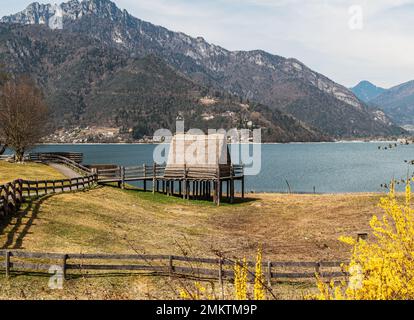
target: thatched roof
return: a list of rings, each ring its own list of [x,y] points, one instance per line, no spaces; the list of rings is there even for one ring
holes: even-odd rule
[[[187,171],[187,177],[190,179],[213,179],[217,177],[218,169],[221,177],[229,177],[231,162],[230,155],[228,150],[226,136],[222,134],[204,135],[179,134],[173,137],[170,146],[167,164],[165,174],[165,178],[170,179],[179,179],[183,177],[185,168]]]

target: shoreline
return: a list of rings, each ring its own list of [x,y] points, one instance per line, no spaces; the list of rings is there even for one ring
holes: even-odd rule
[[[324,141],[318,142],[287,142],[289,143],[272,142],[260,143],[262,145],[292,145],[315,144],[351,144],[355,143],[366,144],[371,143],[369,144],[380,143],[395,143],[399,140],[371,140],[367,141],[361,140],[337,140],[339,141],[323,142]],[[151,143],[134,142],[130,143],[44,143],[36,145],[36,147],[47,146],[93,146],[98,145],[96,146],[103,145],[101,146],[109,145],[107,146],[114,145],[158,145],[163,143]],[[238,143],[241,144],[250,144],[254,145],[259,143]]]

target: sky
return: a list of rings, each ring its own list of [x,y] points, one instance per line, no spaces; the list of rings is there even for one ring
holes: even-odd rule
[[[348,87],[355,86],[360,80],[368,80],[379,86],[387,88],[414,79],[414,0],[207,0],[113,0],[120,8],[125,9],[136,17],[168,28],[175,31],[180,31],[195,37],[200,36],[210,42],[230,50],[250,50],[261,49],[274,54],[298,59],[314,70],[323,74],[335,81]],[[0,0],[0,17],[20,11],[33,1],[29,0]],[[37,0],[42,3],[60,3],[61,1]]]

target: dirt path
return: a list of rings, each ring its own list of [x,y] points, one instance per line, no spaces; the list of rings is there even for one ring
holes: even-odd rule
[[[68,178],[72,179],[73,178],[81,177],[81,175],[76,172],[68,167],[62,164],[50,163],[49,166],[55,169]]]

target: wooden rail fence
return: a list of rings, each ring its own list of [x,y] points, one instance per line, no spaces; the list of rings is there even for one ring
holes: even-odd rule
[[[14,271],[22,272],[48,272],[50,268],[57,266],[61,268],[63,275],[67,276],[68,270],[107,272],[150,272],[156,275],[164,275],[187,276],[203,279],[207,278],[221,281],[234,278],[234,261],[220,258],[194,258],[182,256],[166,255],[112,254],[71,254],[37,253],[14,250],[0,250],[0,258],[3,262],[1,270],[8,276]],[[274,280],[297,280],[314,279],[317,274],[324,279],[334,279],[346,277],[347,273],[342,270],[342,262],[332,261],[309,262],[275,261],[263,262],[262,270],[269,285]],[[247,262],[250,280],[254,279],[255,262]]]
[[[68,166],[79,173],[81,176],[72,179],[50,180],[40,180],[32,181],[20,179],[5,184],[0,186],[0,216],[6,216],[17,211],[25,200],[60,192],[69,192],[89,188],[98,182],[97,174],[94,171],[87,168],[70,159],[68,159],[60,155],[46,154],[35,154],[36,161],[60,163]]]

